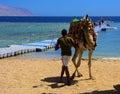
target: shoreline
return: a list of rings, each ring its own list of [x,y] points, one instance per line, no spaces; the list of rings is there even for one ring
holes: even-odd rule
[[[47,60],[60,60],[61,59],[61,55],[59,54],[58,55],[53,55],[51,54],[51,55],[49,54],[48,56],[47,54],[43,54],[44,52],[39,52],[42,53],[41,55],[37,54],[38,52],[36,53],[36,52],[33,54],[33,53],[21,54],[21,55],[13,56],[13,57],[1,58],[1,61],[2,59],[18,59],[18,60],[29,60],[29,59],[32,59],[32,60],[46,60],[47,59]],[[93,55],[92,60],[120,60],[120,57],[94,57]],[[83,55],[82,60],[88,60],[88,57],[84,57]],[[73,56],[71,56],[71,60]],[[46,55],[47,55],[47,56]]]
[[[43,59],[37,60],[30,59],[24,60],[19,59],[11,58],[0,59],[0,94],[45,94],[49,94],[47,93],[54,94],[85,94],[85,93],[89,94],[95,92],[97,92],[101,94],[103,92],[107,92],[103,94],[107,94],[114,94],[115,91],[114,86],[120,84],[120,60],[113,60],[93,59],[92,62],[92,74],[94,78],[94,80],[89,80],[88,69],[88,64],[87,59],[82,60],[81,66],[80,66],[79,70],[83,75],[83,77],[77,78],[79,77],[75,77],[71,86],[64,85],[64,83],[59,83],[58,79],[59,80],[61,68],[61,60],[41,60]],[[70,76],[72,74],[75,69],[75,68],[72,62],[70,60],[69,65]]]

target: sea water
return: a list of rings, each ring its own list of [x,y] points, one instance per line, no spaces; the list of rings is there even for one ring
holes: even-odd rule
[[[9,45],[16,44],[28,43],[37,42],[48,39],[53,39],[57,37],[59,37],[61,29],[63,28],[67,29],[69,26],[69,24],[67,23],[20,23],[16,22],[18,23],[12,22],[13,23],[9,22],[1,22],[0,25],[0,47],[4,47]]]
[[[5,47],[9,45],[18,44],[29,43],[38,42],[44,40],[57,38],[61,37],[61,30],[65,28],[66,29],[68,30],[70,25],[69,22],[25,22],[27,23],[21,22],[1,22],[0,25],[0,47]],[[119,59],[120,57],[120,23],[118,22],[109,22],[110,26],[115,27],[117,27],[117,29],[113,30],[102,31],[98,33],[97,46],[93,53],[93,58],[114,58]],[[36,52],[20,55],[15,57],[15,58],[24,59],[59,59],[61,58],[60,53],[60,49],[57,51],[56,51],[53,49],[52,49],[45,52]],[[87,58],[88,54],[88,51],[85,51],[83,55],[83,57]],[[74,55],[74,48],[72,48],[72,52]]]
[[[114,30],[112,30],[102,31],[98,33],[97,38],[98,36],[97,41],[97,46],[94,51],[93,54],[93,58],[111,59],[120,59],[120,23],[110,23],[111,26],[116,27],[118,28]],[[61,52],[60,48],[58,51],[56,51],[53,49],[50,50],[45,52],[43,52],[31,53],[22,55],[17,58],[28,59],[31,57],[34,59],[61,59],[60,53],[61,55]],[[83,54],[83,58],[88,58],[88,51],[85,51]],[[74,53],[74,48],[72,48],[72,56]]]

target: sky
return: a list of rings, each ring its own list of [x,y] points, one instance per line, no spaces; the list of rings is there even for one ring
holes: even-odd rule
[[[24,8],[28,10],[34,14],[38,16],[83,16],[87,14],[89,14],[91,16],[120,16],[120,0],[0,0],[0,4],[1,4],[13,7]]]

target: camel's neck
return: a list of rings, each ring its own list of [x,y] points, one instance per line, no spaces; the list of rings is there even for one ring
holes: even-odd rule
[[[84,35],[86,42],[88,45],[88,46],[93,47],[94,47],[94,44],[96,43],[94,43],[92,34],[85,28],[84,31]]]

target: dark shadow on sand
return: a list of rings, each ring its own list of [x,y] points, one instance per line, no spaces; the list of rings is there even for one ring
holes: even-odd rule
[[[64,81],[60,82],[60,77],[48,77],[40,80],[42,81],[46,81],[44,82],[53,83],[47,86],[50,86],[52,88],[59,88],[63,87],[67,85],[66,82],[67,78],[66,80],[66,76],[65,78],[64,76],[62,80]],[[78,81],[91,80],[93,80],[88,78],[87,79],[73,80],[72,81],[71,85],[69,86],[74,85],[77,83],[78,83]],[[32,86],[33,88],[37,88],[41,85],[34,85],[36,86]]]
[[[49,85],[51,88],[58,88],[66,86],[66,77],[63,77],[63,81],[61,83],[60,81],[60,77],[48,77],[41,80],[42,81],[53,83]],[[73,85],[77,83],[77,81],[75,80],[73,80],[71,85]]]
[[[120,84],[116,84],[118,85],[114,85],[112,86],[116,89],[112,90],[97,91],[90,92],[80,93],[81,94],[120,94]]]

